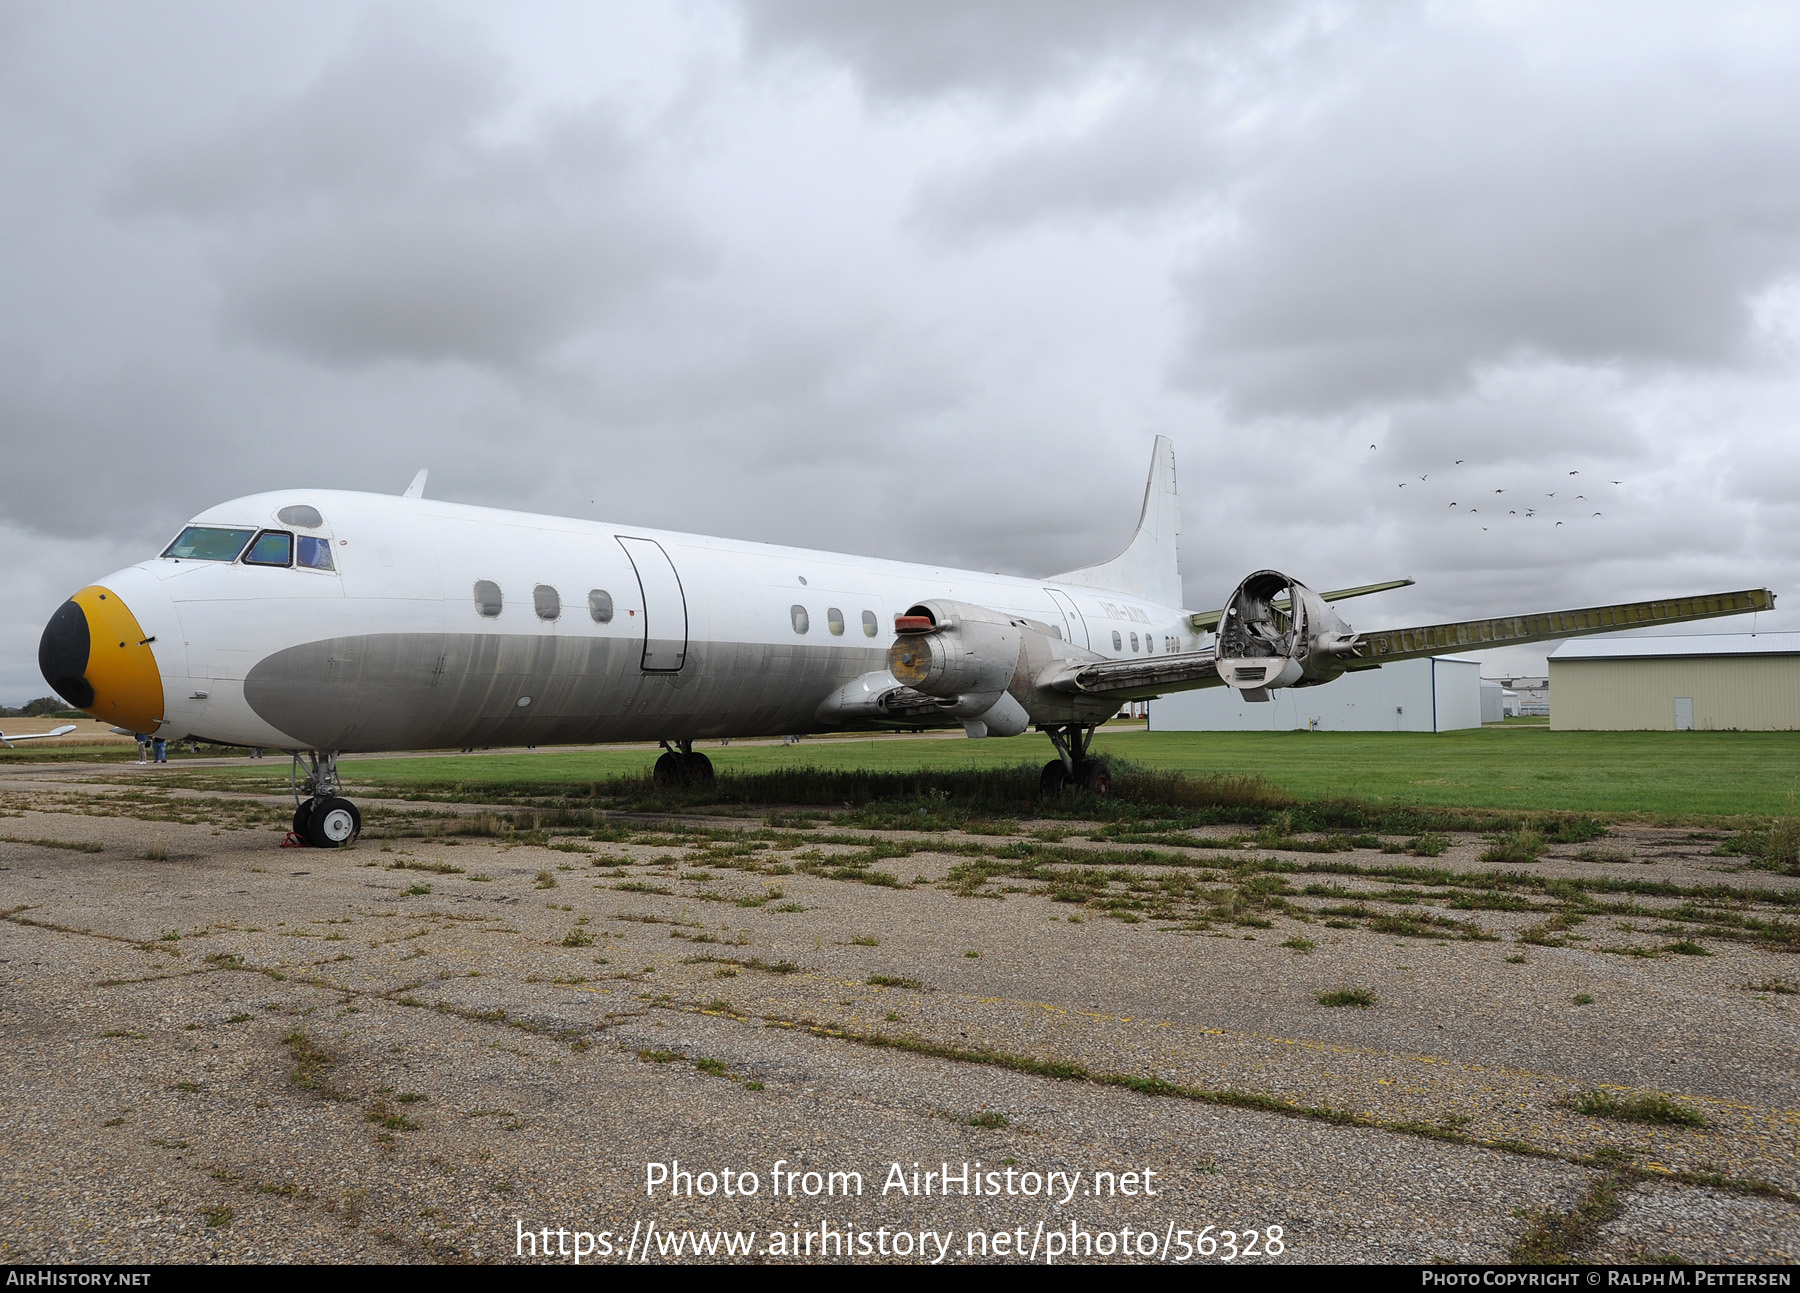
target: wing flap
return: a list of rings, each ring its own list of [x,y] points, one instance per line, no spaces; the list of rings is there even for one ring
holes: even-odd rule
[[[1212,650],[1174,654],[1145,659],[1109,660],[1071,667],[1048,684],[1058,691],[1116,696],[1120,699],[1143,699],[1170,692],[1215,685],[1220,682]]]

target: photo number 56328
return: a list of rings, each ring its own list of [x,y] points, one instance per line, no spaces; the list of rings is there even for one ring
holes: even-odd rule
[[[1280,1257],[1285,1251],[1282,1226],[1272,1225],[1260,1230],[1252,1228],[1240,1231],[1222,1230],[1209,1226],[1197,1232],[1186,1230],[1177,1231],[1170,1242],[1169,1255],[1175,1261],[1213,1258],[1229,1262],[1242,1257]]]

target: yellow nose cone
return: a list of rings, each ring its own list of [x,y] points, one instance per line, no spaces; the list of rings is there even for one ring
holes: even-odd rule
[[[78,591],[71,600],[81,608],[89,629],[89,655],[84,675],[95,697],[88,711],[98,718],[134,732],[153,733],[164,717],[164,694],[156,661],[135,616],[118,596],[109,589],[95,585]]]

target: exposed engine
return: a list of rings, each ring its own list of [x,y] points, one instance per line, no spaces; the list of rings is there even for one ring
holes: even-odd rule
[[[1215,657],[1220,679],[1251,701],[1267,701],[1271,689],[1322,685],[1342,675],[1354,651],[1358,635],[1333,612],[1318,592],[1279,572],[1265,569],[1248,576],[1232,594],[1219,620]]]
[[[1040,680],[1071,659],[1098,657],[1072,647],[1048,624],[965,603],[937,600],[914,606],[895,620],[897,636],[887,655],[892,677],[912,691],[935,698],[940,711],[959,719],[972,737],[1019,735],[1035,721],[1045,721],[1049,714],[1028,712],[1027,703],[1040,710],[1052,702],[1066,708],[1072,700],[1047,696],[1036,688]]]

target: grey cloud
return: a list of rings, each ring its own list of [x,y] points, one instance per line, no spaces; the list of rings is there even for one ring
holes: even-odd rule
[[[1010,95],[1030,93],[1073,77],[1087,76],[1101,59],[1198,40],[1269,10],[1240,0],[1110,0],[924,0],[902,5],[876,0],[740,0],[750,52],[761,55],[798,48],[814,50],[849,67],[870,92],[883,98],[910,99],[957,92]]]
[[[1733,78],[1731,94],[1688,65],[1709,55],[1663,48],[1615,73],[1610,92],[1596,93],[1589,68],[1534,59],[1504,43],[1423,28],[1406,50],[1341,67],[1337,86],[1261,131],[1231,194],[1235,232],[1200,249],[1183,285],[1195,317],[1182,376],[1200,386],[1228,391],[1245,411],[1337,409],[1461,387],[1483,366],[1542,355],[1575,362],[1719,366],[1745,360],[1750,296],[1800,264],[1800,143],[1784,125],[1800,106],[1800,91],[1784,69],[1703,69]]]
[[[1394,6],[1359,11],[1276,42],[1258,28],[1218,33],[1201,48],[1174,41],[1129,47],[1132,72],[1101,118],[927,178],[915,201],[921,225],[935,234],[997,234],[1028,225],[1163,212],[1188,225],[1191,251],[1176,280],[1190,320],[1173,372],[1195,394],[1222,393],[1245,418],[1283,411],[1322,415],[1465,391],[1484,368],[1534,362],[1729,367],[1755,362],[1753,297],[1800,268],[1800,140],[1785,126],[1800,109],[1790,58],[1750,54],[1735,41],[1689,43],[1668,23],[1621,43],[1607,26],[1568,35],[1580,54],[1553,47],[1542,33],[1490,25],[1473,13]],[[899,45],[950,38],[925,22]],[[1105,62],[1107,42],[1092,40],[1085,56],[1089,70]],[[881,68],[874,53],[856,66]]]
[[[1165,96],[1145,96],[1112,112],[1076,136],[1037,142],[975,165],[929,178],[916,198],[916,220],[938,233],[1002,233],[1037,222],[1149,212],[1207,193],[1227,178],[1225,151],[1199,105]]]
[[[0,699],[36,696],[35,634],[66,592],[151,549],[196,509],[258,489],[313,485],[397,491],[424,464],[436,497],[1037,575],[1109,557],[1130,534],[1152,433],[1175,435],[1186,504],[1182,561],[1192,604],[1214,606],[1246,571],[1273,563],[1322,588],[1410,574],[1420,586],[1349,606],[1368,627],[1793,580],[1800,522],[1790,430],[1800,299],[1793,258],[1792,36],[1761,11],[1755,33],[1650,8],[1568,11],[1155,5],[808,5],[785,0],[667,13],[631,6],[606,19],[607,50],[556,48],[558,22],[517,23],[512,10],[452,2],[370,24],[356,7],[173,5],[141,20],[78,4],[0,8],[0,30],[30,44],[0,51],[0,428],[0,527],[31,559],[0,582]],[[1506,487],[1550,492],[1567,469],[1625,481],[1592,526],[1481,528],[1448,516],[1439,468],[1457,458]]]
[[[129,217],[176,216],[197,228],[217,271],[226,321],[246,335],[328,363],[452,359],[505,364],[537,357],[632,295],[705,262],[697,235],[642,174],[621,134],[595,110],[564,121],[523,142],[494,142],[483,136],[506,97],[501,69],[457,47],[384,39],[330,66],[300,94],[247,115],[214,135],[175,147],[140,167],[118,195],[115,208]]]

